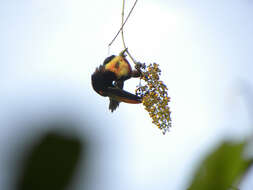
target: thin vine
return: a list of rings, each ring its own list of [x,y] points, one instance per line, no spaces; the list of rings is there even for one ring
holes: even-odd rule
[[[109,44],[108,47],[110,47],[113,43],[121,31],[121,33],[123,45],[125,51],[129,56],[131,60],[132,60],[134,64],[138,64],[137,63],[133,57],[130,53],[126,45],[124,38],[124,32],[123,30],[124,26],[128,20],[134,9],[138,1],[139,0],[135,0],[135,1],[125,20],[124,20],[125,4],[125,0],[123,0],[122,10],[121,17],[121,26],[117,33]]]

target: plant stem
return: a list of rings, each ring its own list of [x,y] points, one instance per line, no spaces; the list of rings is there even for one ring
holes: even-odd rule
[[[110,47],[113,43],[121,31],[123,46],[125,50],[133,62],[136,64],[136,62],[129,52],[127,48],[126,47],[125,41],[124,39],[124,35],[123,28],[131,14],[134,9],[136,5],[138,0],[136,0],[130,11],[127,16],[125,22],[124,19],[124,14],[125,4],[125,0],[123,0],[122,13],[122,15],[121,26],[119,30],[111,42],[110,42],[108,46]]]
[[[126,46],[124,36],[124,29],[123,31],[124,23],[124,16],[125,4],[125,0],[123,0],[122,13],[121,32],[123,46],[130,58],[133,62],[135,65],[136,63],[136,62],[130,53],[127,47]],[[136,0],[131,10],[130,11],[126,20],[127,20],[135,6],[138,0]]]

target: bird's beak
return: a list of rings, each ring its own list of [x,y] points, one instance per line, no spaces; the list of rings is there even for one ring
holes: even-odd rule
[[[120,52],[119,56],[126,57],[125,52],[129,51],[128,50],[128,48],[125,48],[124,50]]]

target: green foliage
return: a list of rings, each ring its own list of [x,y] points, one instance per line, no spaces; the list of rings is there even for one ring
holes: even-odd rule
[[[58,130],[52,130],[47,133],[43,134],[37,137],[36,141],[30,141],[23,149],[25,157],[17,160],[22,160],[19,167],[16,172],[20,172],[17,179],[16,186],[15,190],[65,190],[70,184],[76,172],[77,167],[81,158],[81,154],[84,157],[86,152],[82,152],[88,147],[84,140],[86,140],[72,134],[64,135]],[[68,127],[67,123],[66,124],[58,125],[60,129],[64,129],[65,126]],[[50,127],[54,127],[52,124]],[[70,127],[74,127],[71,124]]]
[[[192,182],[188,190],[228,190],[237,189],[237,184],[241,179],[245,173],[252,163],[252,160],[244,158],[244,153],[247,143],[246,141],[242,142],[225,141],[218,146],[213,152],[209,154],[199,166],[196,172]]]

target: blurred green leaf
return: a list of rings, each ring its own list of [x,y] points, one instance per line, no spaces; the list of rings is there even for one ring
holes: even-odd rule
[[[31,150],[26,153],[26,158],[22,164],[22,171],[19,177],[17,185],[17,190],[62,190],[66,189],[70,182],[73,177],[76,168],[80,159],[81,153],[84,145],[79,138],[70,136],[64,136],[56,132],[50,132],[42,136],[42,138],[32,144]]]
[[[244,151],[247,144],[246,141],[242,142],[236,143],[232,141],[227,141],[219,145],[213,152],[208,155],[205,159],[199,166],[195,173],[195,175],[189,188],[189,190],[222,190],[237,189],[236,184],[247,170],[252,163],[252,160],[248,160],[243,157]]]

